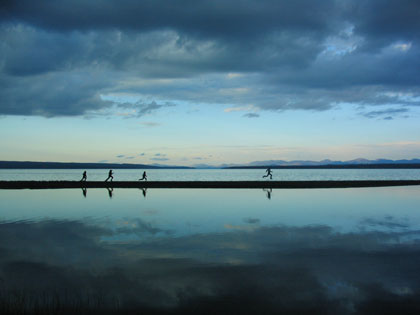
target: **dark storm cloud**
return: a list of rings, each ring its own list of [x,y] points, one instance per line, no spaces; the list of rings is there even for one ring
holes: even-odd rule
[[[387,46],[389,42],[400,41],[412,41],[418,43],[420,36],[420,3],[416,0],[389,0],[385,1],[381,0],[372,0],[359,2],[349,4],[346,11],[347,17],[355,26],[355,32],[366,39],[362,48],[377,50]]]
[[[53,2],[48,1],[40,3],[35,3],[29,0],[6,1],[2,6],[1,14],[4,20],[23,22],[47,29],[65,31],[80,30],[115,29],[144,31],[160,29],[173,29],[189,33],[195,33],[201,36],[234,38],[260,34],[264,32],[291,27],[298,29],[314,31],[324,30],[328,28],[327,20],[334,11],[335,1],[328,0],[317,3],[310,0],[280,1],[267,0],[263,1],[245,0],[234,1],[212,0],[198,1],[188,0],[174,1],[158,0],[149,0],[137,2],[128,0],[118,1],[95,0],[91,1],[76,1],[64,0]]]
[[[103,77],[100,77],[83,72],[71,72],[69,73],[57,72],[34,76],[16,77],[0,75],[0,87],[2,98],[0,105],[0,113],[7,115],[34,115],[50,117],[53,116],[71,116],[80,115],[91,110],[98,110],[112,104],[109,102],[103,101],[98,93],[102,89],[110,85]]]
[[[251,104],[263,110],[327,110],[339,103],[362,104],[368,106],[388,104],[414,106],[420,105],[420,75],[420,3],[416,0],[377,0],[354,2],[336,0],[316,1],[307,0],[289,1],[264,0],[210,1],[103,1],[9,1],[2,2],[0,9],[0,92],[2,96],[0,114],[13,115],[72,116],[98,112],[114,105],[100,96],[119,92],[149,95],[155,100],[185,101],[244,105]],[[138,105],[138,117],[162,109],[161,102],[150,103],[140,99]],[[232,72],[243,76],[226,77]],[[154,79],[167,79],[158,82]]]

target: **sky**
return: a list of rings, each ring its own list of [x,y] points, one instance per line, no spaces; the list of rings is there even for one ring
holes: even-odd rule
[[[59,0],[53,1],[7,0],[0,3],[0,160],[79,162],[104,162],[182,165],[245,163],[269,160],[349,160],[357,158],[411,159],[420,157],[420,2],[416,0],[293,0],[201,0],[141,0]]]

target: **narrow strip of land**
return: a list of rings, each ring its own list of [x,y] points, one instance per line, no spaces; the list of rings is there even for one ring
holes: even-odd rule
[[[115,181],[111,182],[95,181],[88,181],[84,182],[76,181],[0,181],[0,189],[59,189],[82,188],[205,188],[218,189],[275,188],[279,189],[298,188],[340,188],[363,187],[407,186],[410,185],[420,185],[420,180],[344,180],[342,181],[147,181],[143,182],[135,181]]]

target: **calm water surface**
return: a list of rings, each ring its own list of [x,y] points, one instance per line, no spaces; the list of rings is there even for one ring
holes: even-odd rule
[[[221,190],[183,189],[141,189],[35,190],[0,190],[0,310],[1,314],[30,312],[64,314],[114,312],[138,313],[227,314],[264,313],[335,314],[415,313],[420,307],[420,186],[354,189]]]
[[[420,179],[420,169],[280,169],[273,169],[273,180],[397,180],[412,179],[416,180]],[[146,170],[149,180],[158,181],[242,181],[268,180],[261,177],[265,174],[265,169],[171,169],[167,170],[163,169],[152,169]],[[42,170],[38,169],[31,170],[23,169],[4,169],[0,171],[0,180],[80,180],[82,177],[83,170],[53,169]],[[125,181],[133,181],[138,180],[141,176],[144,170],[136,169],[118,169],[114,171],[114,180]],[[87,170],[88,180],[97,181],[101,181],[106,179],[108,175],[108,169],[95,169],[91,170]]]

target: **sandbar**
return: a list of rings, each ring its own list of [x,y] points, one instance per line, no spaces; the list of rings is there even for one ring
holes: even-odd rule
[[[420,185],[420,180],[344,180],[340,181],[332,180],[330,181],[114,181],[110,182],[98,181],[88,181],[84,182],[78,181],[0,181],[0,189],[60,189],[83,188],[187,188],[191,189],[195,188],[206,189],[260,189],[264,188],[281,189],[312,188],[342,188],[402,186]]]

